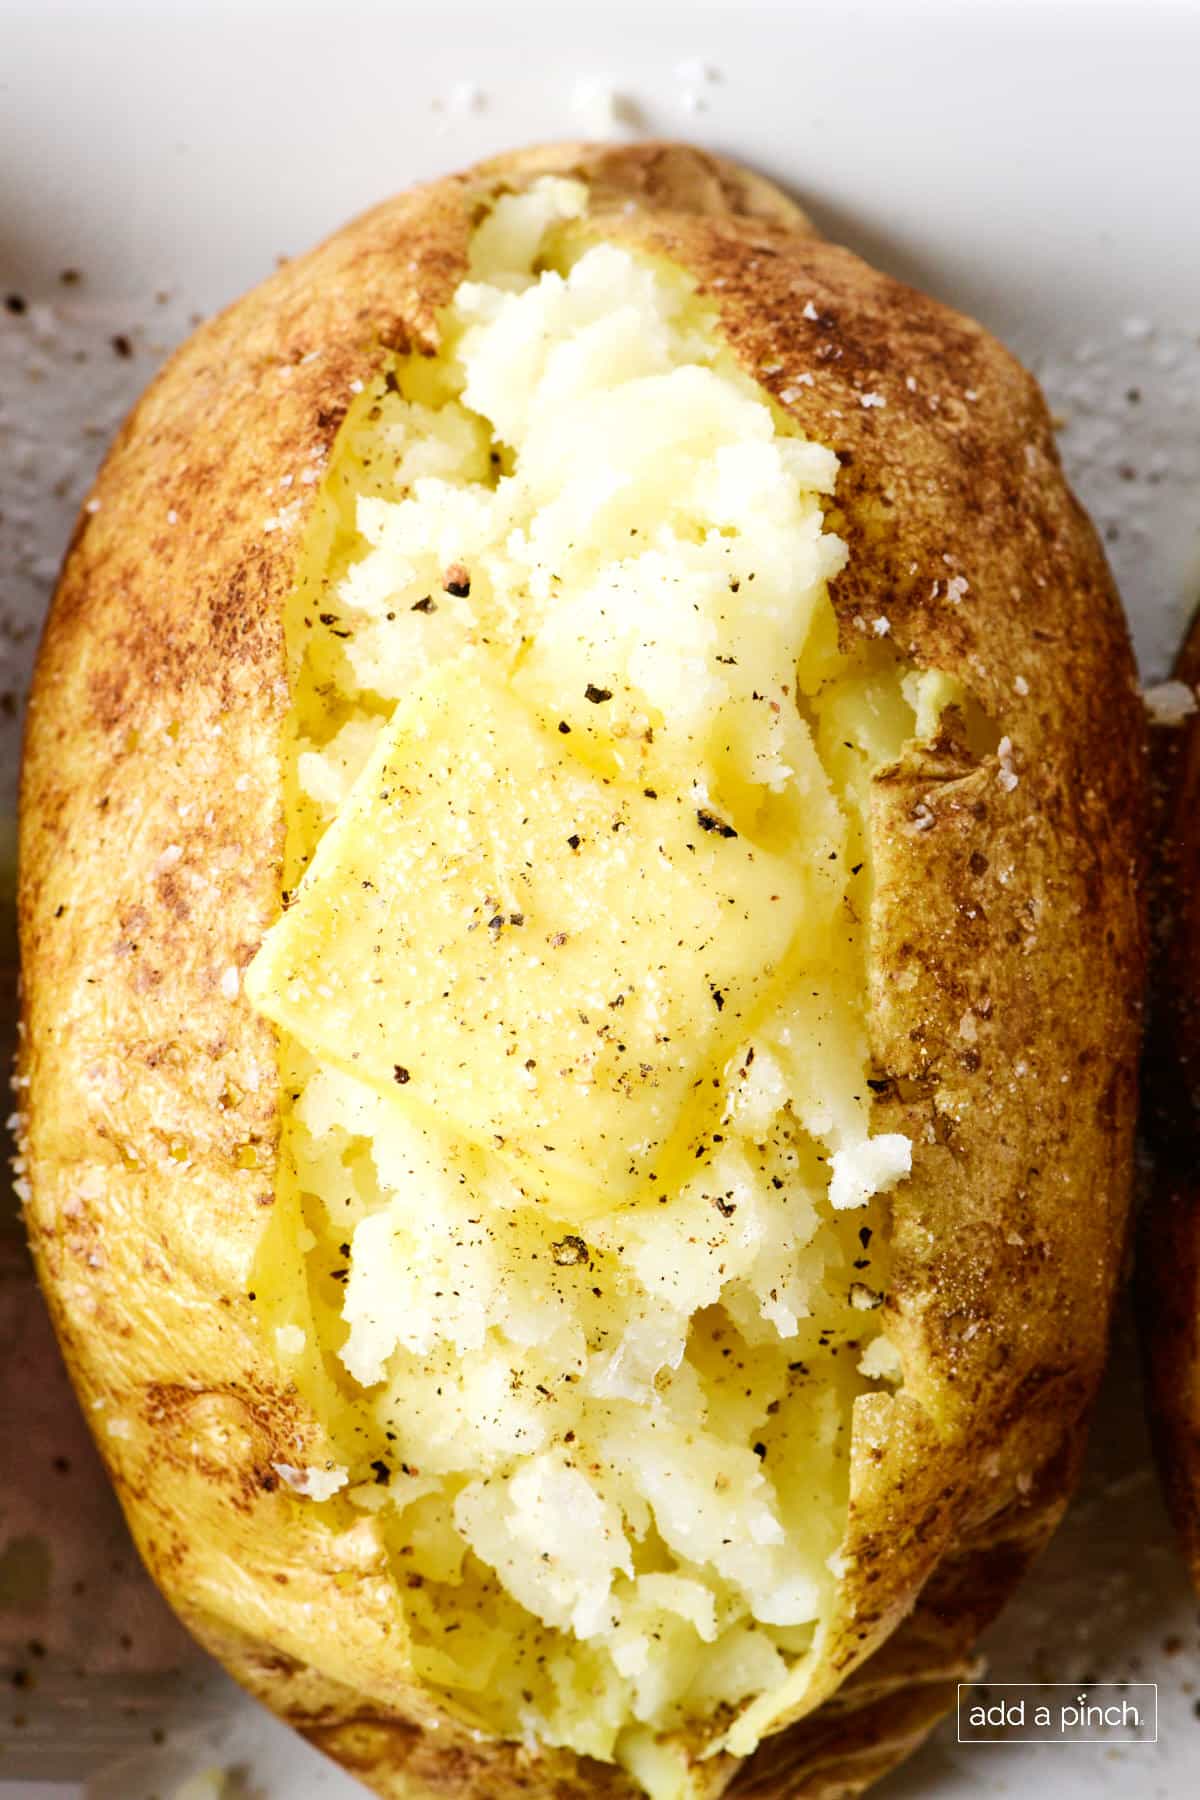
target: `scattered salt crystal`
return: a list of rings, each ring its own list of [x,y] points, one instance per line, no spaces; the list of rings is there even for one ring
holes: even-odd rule
[[[1030,691],[1029,684],[1026,678],[1022,675],[1018,674],[1014,680],[1014,689],[1019,696],[1024,697],[1028,695]]]
[[[239,990],[239,969],[235,966],[228,966],[222,974],[220,980],[220,989],[223,996],[229,999],[235,999]]]
[[[619,136],[625,130],[638,130],[641,121],[639,110],[633,102],[613,89],[609,83],[586,78],[575,82],[570,99],[570,110],[589,137],[602,139]]]
[[[877,392],[872,391],[860,394],[860,403],[863,408],[882,408],[887,404],[884,396]]]
[[[946,591],[947,597],[953,604],[959,604],[969,589],[969,583],[965,577],[955,576],[948,581]]]
[[[448,111],[455,116],[460,117],[483,110],[486,105],[487,97],[483,89],[472,81],[460,81],[452,87],[448,101]]]
[[[914,808],[912,815],[914,824],[917,830],[923,831],[931,829],[935,823],[935,816],[926,802],[918,802]]]
[[[1142,697],[1148,717],[1153,724],[1163,726],[1177,726],[1197,711],[1197,697],[1194,689],[1180,680],[1167,680],[1143,690]]]
[[[361,394],[364,390],[364,384],[361,379],[355,378],[349,383],[350,391],[356,395]],[[283,480],[279,485],[284,485]]]
[[[905,387],[910,392],[917,392],[917,380],[911,375],[905,376]]]
[[[268,534],[278,531],[286,532],[290,530],[298,518],[302,503],[299,498],[280,508],[278,512],[263,521],[262,530]]]
[[[890,622],[885,616],[880,615],[873,622],[873,630],[875,635],[882,638],[890,633]]]
[[[806,301],[803,310],[803,317],[811,321],[817,321],[820,316],[811,299]]]
[[[997,776],[998,783],[1004,791],[1010,792],[1017,787],[1019,778],[1012,764],[1013,748],[1011,740],[1007,735],[1001,738],[997,750],[999,766]]]
[[[85,504],[84,510],[90,514],[94,514],[99,511],[101,503],[98,498],[92,497]]]

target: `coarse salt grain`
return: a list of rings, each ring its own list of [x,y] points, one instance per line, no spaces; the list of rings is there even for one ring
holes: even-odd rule
[[[864,409],[875,408],[883,408],[886,404],[886,398],[878,392],[870,391],[860,395],[860,404]]]
[[[966,578],[959,576],[954,576],[948,581],[946,591],[947,597],[953,604],[959,604],[969,589],[969,584]]]
[[[1019,778],[1012,765],[1013,749],[1011,739],[1005,735],[1001,739],[997,748],[997,754],[999,765],[997,776],[998,783],[1004,791],[1010,792],[1017,787]]]
[[[816,321],[820,318],[818,312],[811,299],[806,301],[803,310],[803,317],[808,320],[812,321]]]
[[[220,992],[228,999],[235,999],[238,993],[240,980],[239,971],[236,966],[228,966],[222,974],[220,980]]]
[[[881,615],[874,620],[872,628],[876,636],[881,637],[887,636],[890,632],[890,622],[885,616]]]
[[[281,508],[278,512],[264,520],[262,528],[265,533],[284,532],[289,531],[297,520],[302,502],[298,499]]]
[[[1019,696],[1024,697],[1028,695],[1030,691],[1029,684],[1026,678],[1022,675],[1018,674],[1014,680],[1014,689]]]
[[[448,108],[452,115],[462,116],[483,110],[486,105],[487,97],[484,91],[478,84],[468,81],[460,81],[453,86],[449,94]]]
[[[586,78],[575,82],[570,99],[570,110],[588,135],[601,139],[620,135],[623,129],[636,128],[639,122],[638,110],[630,100],[616,92],[609,83]]]

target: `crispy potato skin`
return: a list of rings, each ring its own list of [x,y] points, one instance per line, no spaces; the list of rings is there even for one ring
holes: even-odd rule
[[[591,183],[596,232],[679,262],[715,304],[734,353],[843,464],[833,519],[852,552],[833,597],[845,635],[885,619],[899,656],[959,676],[1012,747],[1010,789],[995,755],[975,761],[951,734],[876,781],[869,1021],[879,1128],[911,1135],[915,1171],[894,1197],[895,1278],[888,1328],[907,1361],[905,1390],[858,1403],[845,1584],[805,1713],[740,1766],[727,1756],[697,1766],[698,1793],[827,1800],[859,1792],[922,1740],[969,1666],[970,1646],[1053,1528],[1075,1480],[1086,1412],[1100,1370],[1126,1226],[1143,954],[1140,908],[1143,724],[1120,606],[1095,536],[1062,480],[1045,406],[1034,382],[984,330],[816,237],[797,208],[761,179],[681,145],[555,146],[502,159],[380,206],[206,325],[173,358],[125,425],[81,517],[45,633],[30,713],[21,801],[29,1236],[66,1355],[147,1563],[184,1619],[240,1680],[384,1797],[633,1795],[619,1769],[478,1738],[417,1688],[405,1668],[401,1614],[373,1523],[295,1500],[272,1470],[323,1456],[320,1428],[283,1377],[247,1289],[271,1211],[278,1103],[272,1035],[228,989],[278,909],[283,833],[281,759],[287,692],[281,617],[312,487],[281,525],[279,478],[328,453],[352,390],[392,348],[432,348],[482,201],[545,170],[578,173]]]
[[[1152,888],[1154,943],[1151,1026],[1145,1068],[1145,1121],[1152,1154],[1151,1190],[1143,1213],[1137,1282],[1143,1358],[1153,1435],[1167,1502],[1195,1583],[1200,1592],[1200,837],[1195,823],[1200,802],[1200,720],[1193,714],[1183,727],[1157,729],[1153,749],[1156,854]],[[1176,676],[1194,686],[1200,682],[1200,621],[1195,621],[1177,662]]]

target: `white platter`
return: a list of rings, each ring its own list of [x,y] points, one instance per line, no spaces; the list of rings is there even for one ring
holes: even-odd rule
[[[1194,194],[1200,166],[1200,4],[1077,0],[843,0],[842,4],[463,6],[342,0],[193,5],[0,0],[0,293],[25,303],[0,318],[0,844],[11,845],[19,704],[39,623],[75,508],[107,439],[165,351],[206,313],[388,191],[522,142],[618,129],[688,137],[742,157],[794,188],[831,236],[984,319],[1040,373],[1062,422],[1060,444],[1071,476],[1105,536],[1148,678],[1162,675],[1200,589],[1200,243]],[[363,1791],[266,1718],[189,1648],[137,1569],[72,1407],[0,1202],[0,1668],[29,1668],[35,1684],[0,1696],[1,1800],[168,1800],[179,1782],[206,1769],[240,1770],[228,1791],[273,1800],[347,1800]],[[1142,1680],[1161,1685],[1157,1746],[957,1745],[952,1724],[879,1792],[882,1800],[957,1800],[1034,1792],[1051,1800],[1183,1800],[1200,1790],[1200,1616],[1166,1525],[1148,1459],[1130,1332],[1120,1330],[1084,1488],[1050,1552],[984,1645],[994,1680]],[[5,1556],[19,1538],[34,1570],[20,1607],[5,1599]],[[11,854],[4,849],[0,911],[9,912]]]

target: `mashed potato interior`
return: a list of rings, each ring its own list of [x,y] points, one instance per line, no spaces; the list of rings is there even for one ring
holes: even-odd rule
[[[947,700],[935,677],[907,675],[877,643],[840,651],[827,589],[847,553],[822,520],[838,471],[832,451],[802,438],[723,346],[706,307],[676,269],[588,236],[583,187],[552,178],[498,202],[478,229],[437,357],[403,356],[352,408],[327,471],[287,621],[293,696],[286,907],[248,976],[251,1001],[280,1027],[286,1115],[277,1233],[260,1288],[281,1358],[322,1411],[341,1463],[293,1478],[303,1500],[376,1513],[406,1610],[415,1670],[480,1727],[623,1762],[656,1794],[674,1792],[673,1731],[746,1750],[829,1616],[846,1516],[851,1415],[856,1397],[901,1374],[878,1320],[888,1280],[887,1193],[909,1170],[908,1140],[870,1134],[863,936],[872,880],[863,818],[868,781]]]

